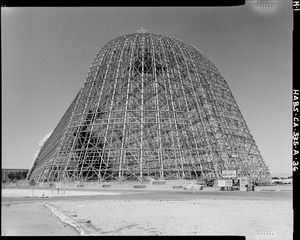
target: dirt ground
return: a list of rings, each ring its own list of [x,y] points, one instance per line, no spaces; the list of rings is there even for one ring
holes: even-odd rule
[[[98,190],[99,194],[92,193],[88,191],[82,192],[81,195],[60,197],[39,198],[17,197],[2,197],[1,227],[3,235],[48,235],[79,235],[78,231],[63,222],[48,209],[45,204],[63,214],[81,230],[82,235],[237,235],[246,236],[248,240],[277,240],[282,239],[287,240],[292,239],[293,225],[292,192],[286,187],[283,191],[239,192],[222,192],[218,191],[204,192],[173,191],[113,191],[119,194],[109,194],[112,190],[106,192]],[[11,190],[12,193],[17,190]]]
[[[84,229],[87,235],[239,235],[246,236],[248,240],[265,239],[292,239],[293,226],[292,211],[292,204],[288,201],[283,201],[277,202],[273,201],[253,200],[224,200],[194,199],[196,200],[176,201],[152,201],[144,200],[140,201],[136,200],[110,200],[96,201],[92,200],[68,202],[52,202],[51,205],[62,212]]]

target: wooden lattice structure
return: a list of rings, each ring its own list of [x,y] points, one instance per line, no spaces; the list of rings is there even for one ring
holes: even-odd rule
[[[225,80],[211,60],[193,46],[170,37],[149,33],[144,30],[134,34],[126,35],[111,40],[100,50],[90,68],[84,84],[67,111],[39,153],[27,177],[36,181],[113,181],[142,180],[149,177],[168,179],[201,178],[207,179],[220,178],[221,170],[236,170],[238,175],[261,179],[268,175],[269,171],[259,151],[234,98]]]

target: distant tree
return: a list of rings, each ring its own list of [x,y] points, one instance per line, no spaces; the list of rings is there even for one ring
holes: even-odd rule
[[[15,178],[15,173],[13,172],[9,172],[8,175],[7,175],[10,180],[14,180]]]
[[[22,179],[26,179],[28,172],[28,170],[24,171],[22,171]]]
[[[18,180],[22,179],[22,175],[21,171],[17,171],[15,174],[15,179]]]
[[[8,177],[11,181],[13,180],[17,180],[26,179],[26,178],[28,171],[29,170],[19,170],[21,171],[14,172],[10,172],[8,173]]]

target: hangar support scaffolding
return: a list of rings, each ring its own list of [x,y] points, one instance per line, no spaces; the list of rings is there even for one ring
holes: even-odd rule
[[[211,60],[193,46],[170,37],[140,31],[135,34],[125,35],[114,39],[106,44],[96,56],[89,70],[84,84],[67,111],[39,153],[27,177],[38,182],[53,181],[118,181],[141,180],[148,177],[164,179],[181,179],[188,178],[217,179],[222,178],[221,170],[236,170],[238,176],[249,176],[255,179],[264,179],[269,175],[269,171],[259,151],[234,98],[225,80]]]

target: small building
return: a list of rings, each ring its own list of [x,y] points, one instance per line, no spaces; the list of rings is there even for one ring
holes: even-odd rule
[[[283,180],[282,178],[282,183],[285,184],[292,184],[293,183],[293,179],[288,178],[284,178]]]
[[[278,177],[273,177],[271,181],[272,184],[291,184],[293,183],[293,179],[289,177],[290,178]]]

